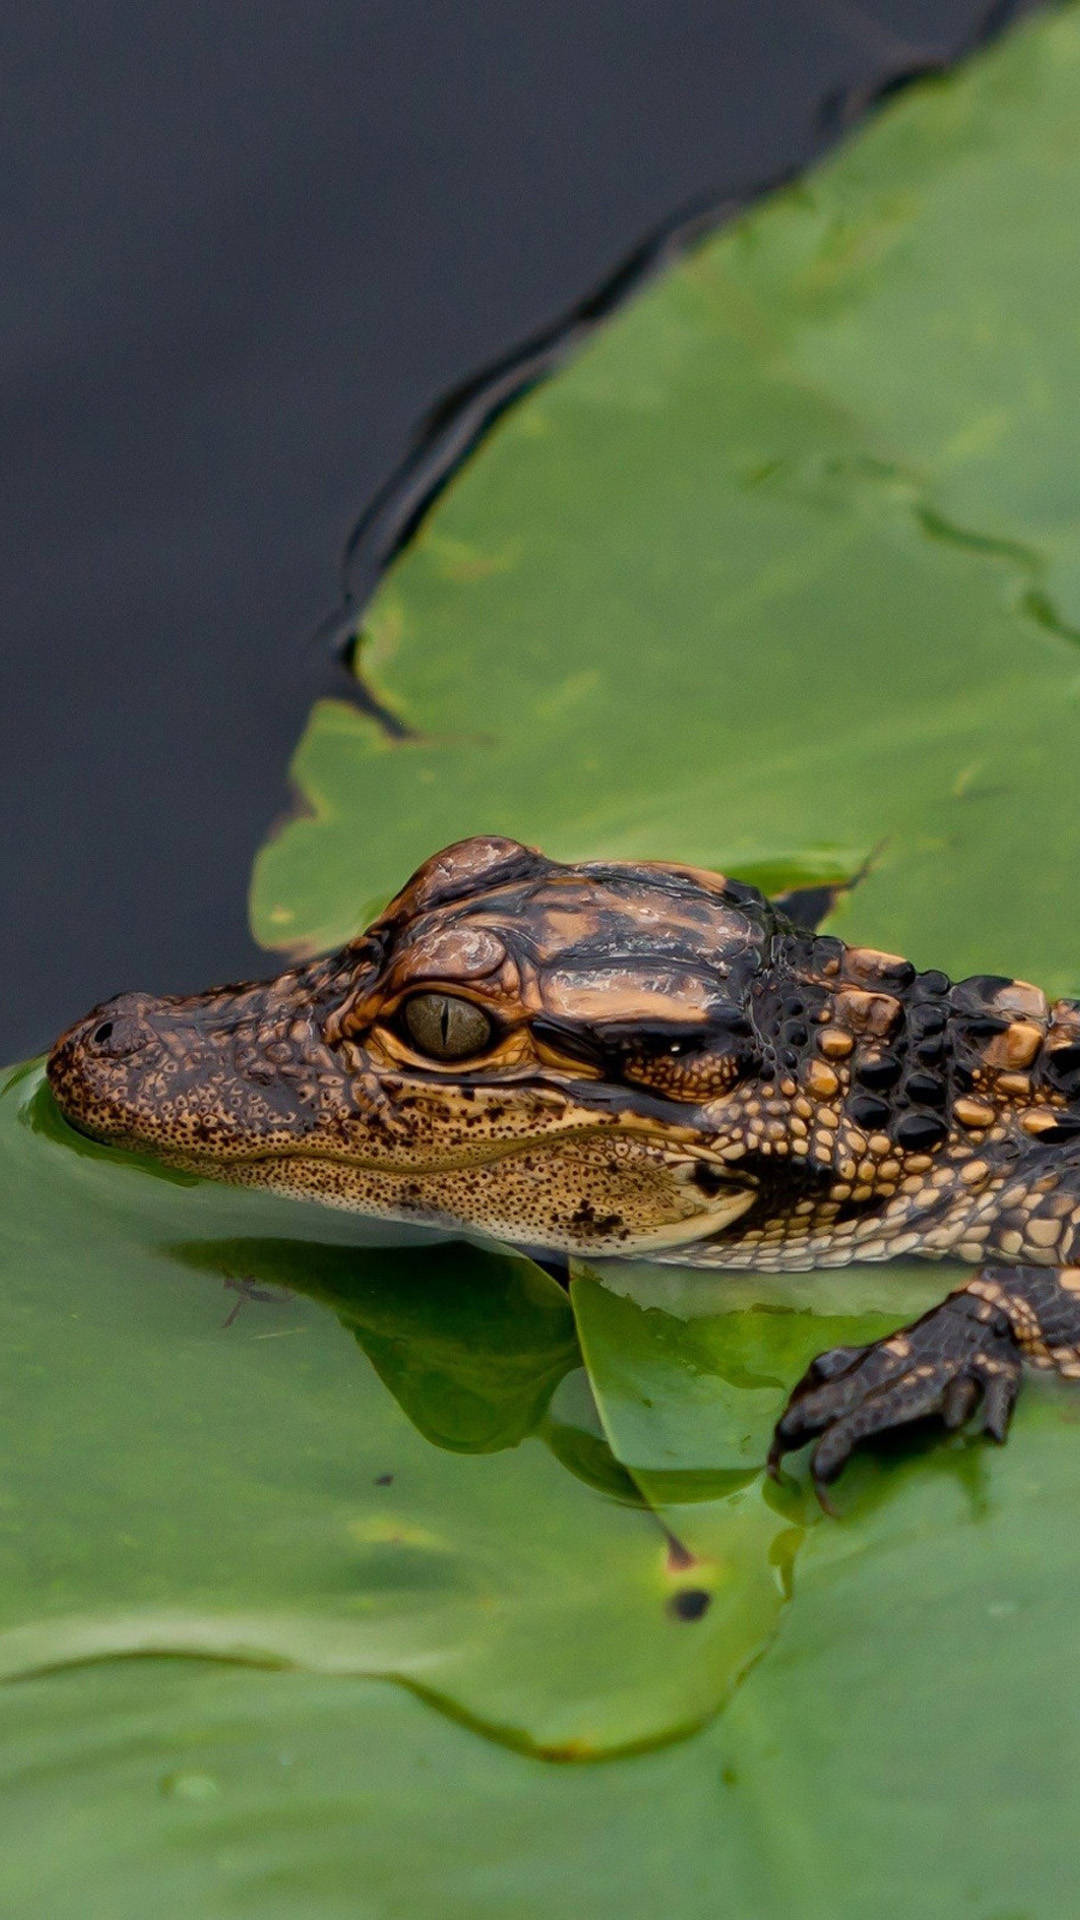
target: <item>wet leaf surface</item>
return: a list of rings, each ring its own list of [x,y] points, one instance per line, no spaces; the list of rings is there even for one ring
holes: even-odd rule
[[[148,1911],[277,1920],[277,1916],[406,1913],[539,1920],[573,1901],[597,1916],[712,1920],[716,1913],[862,1919],[869,1901],[884,1920],[1071,1916],[1077,1851],[1072,1811],[1080,1759],[1080,1637],[1075,1606],[1080,1453],[1065,1390],[1042,1386],[1021,1405],[1015,1442],[1001,1454],[966,1445],[858,1465],[843,1491],[849,1519],[812,1528],[795,1562],[795,1595],[779,1635],[715,1721],[689,1740],[605,1765],[548,1765],[493,1742],[394,1685],[304,1672],[257,1672],[205,1661],[105,1661],[4,1688],[0,1783],[8,1830],[19,1838],[0,1852],[0,1900],[10,1912],[66,1920],[141,1920]],[[698,1625],[672,1627],[695,1646]]]
[[[138,1164],[68,1133],[35,1072],[14,1079],[1,1103],[3,1162],[13,1185],[3,1238],[5,1492],[0,1550],[0,1675],[9,1679],[100,1658],[167,1653],[336,1674],[394,1676],[513,1746],[594,1755],[664,1739],[708,1716],[763,1638],[755,1616],[734,1618],[708,1669],[674,1631],[668,1603],[681,1584],[664,1528],[605,1445],[583,1376],[549,1408],[557,1386],[581,1367],[572,1314],[563,1289],[523,1256],[450,1245],[348,1245],[358,1226],[345,1215],[196,1183],[149,1178]]]
[[[914,1312],[933,1304],[945,1290],[941,1273],[916,1271],[905,1288],[901,1270],[891,1269],[876,1312],[866,1304],[874,1283],[868,1274],[788,1279],[707,1276],[697,1272],[608,1263],[593,1270],[582,1264],[573,1287],[574,1310],[585,1358],[604,1425],[616,1454],[652,1502],[710,1503],[719,1495],[760,1478],[774,1427],[791,1387],[817,1353],[836,1344],[863,1344],[889,1333],[906,1314],[905,1297],[919,1300]]]
[[[526,1259],[434,1243],[401,1246],[365,1224],[164,1176],[74,1140],[26,1077],[0,1101],[2,1299],[0,1581],[4,1796],[22,1840],[0,1858],[0,1898],[22,1915],[434,1913],[525,1917],[577,1907],[599,1915],[774,1916],[1068,1920],[1076,1903],[1075,1791],[1080,1771],[1080,1401],[1064,1385],[1028,1383],[1008,1448],[911,1436],[858,1458],[839,1486],[840,1521],[820,1520],[799,1467],[776,1489],[759,1472],[772,1420],[812,1352],[917,1314],[950,1283],[944,1270],[858,1272],[780,1283],[613,1266],[575,1276],[572,1303]],[[264,849],[254,878],[253,921],[267,946],[310,950],[350,936],[434,846],[473,830],[518,834],[557,856],[667,856],[720,866],[777,891],[843,882],[874,852],[869,874],[836,908],[837,930],[953,970],[1016,972],[1058,992],[1080,989],[1078,282],[1080,24],[1073,8],[1044,17],[963,73],[905,94],[811,178],[751,212],[638,299],[574,364],[507,414],[385,582],[367,620],[361,670],[413,733],[398,743],[343,701],[316,708],[293,769],[306,812]],[[545,1766],[532,1753],[588,1759],[657,1740],[669,1745],[599,1766]]]

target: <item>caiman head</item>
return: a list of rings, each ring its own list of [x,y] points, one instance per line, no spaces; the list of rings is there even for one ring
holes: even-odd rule
[[[49,1083],[66,1118],[84,1134],[207,1176],[374,1214],[470,1229],[532,1247],[610,1254],[662,1250],[719,1234],[753,1204],[758,1184],[724,1112],[774,1049],[762,1030],[774,951],[794,931],[755,890],[690,867],[647,864],[560,865],[508,839],[474,838],[428,859],[372,927],[336,954],[297,967],[264,984],[229,987],[184,998],[127,993],[98,1007],[57,1042],[48,1064]]]

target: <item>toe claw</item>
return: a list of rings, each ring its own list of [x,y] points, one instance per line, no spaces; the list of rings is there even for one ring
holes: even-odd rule
[[[830,1513],[834,1511],[824,1490],[836,1480],[850,1458],[856,1438],[839,1423],[825,1434],[815,1448],[810,1461],[811,1476],[816,1496],[825,1510]]]
[[[980,1393],[979,1383],[969,1375],[958,1375],[947,1383],[942,1399],[941,1414],[944,1425],[952,1431],[964,1426],[974,1409]]]
[[[807,1385],[830,1381],[847,1372],[867,1351],[866,1347],[838,1346],[821,1353],[812,1360],[802,1382]]]
[[[982,1415],[982,1429],[1000,1445],[1005,1441],[1018,1395],[1020,1383],[1019,1368],[1014,1372],[993,1373],[987,1380],[985,1388]]]
[[[821,1509],[828,1518],[838,1519],[840,1514],[838,1509],[826,1490],[826,1483],[815,1474],[812,1474],[812,1482],[816,1499]]]

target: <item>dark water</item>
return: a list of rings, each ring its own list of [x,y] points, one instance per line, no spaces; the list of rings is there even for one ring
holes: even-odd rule
[[[734,193],[802,163],[836,132],[838,104],[968,43],[987,15],[973,0],[695,0],[673,12],[643,0],[481,1],[243,6],[194,14],[153,0],[101,4],[83,15],[43,0],[6,13],[0,37],[7,90],[0,143],[5,245],[0,331],[6,511],[0,519],[3,637],[0,1060],[35,1051],[87,1005],[128,986],[184,990],[265,967],[245,928],[245,891],[252,852],[287,798],[283,771],[313,694],[343,684],[314,630],[339,595],[338,558],[351,525],[401,459],[416,419],[440,394],[578,301],[642,238],[687,203]]]

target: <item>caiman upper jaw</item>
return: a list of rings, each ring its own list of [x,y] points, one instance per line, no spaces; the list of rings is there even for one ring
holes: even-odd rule
[[[62,1035],[50,1054],[46,1075],[62,1113],[74,1128],[100,1141],[154,1153],[197,1152],[222,1161],[254,1148],[283,1145],[310,1132],[320,1116],[320,1075],[329,1079],[331,1104],[341,1105],[342,1073],[333,1059],[316,1057],[316,1013],[305,998],[300,1009],[293,1004],[292,979],[287,976],[287,1005],[274,1001],[277,984],[221,989],[186,997],[131,992],[104,1003]],[[282,1062],[281,1037],[289,1029],[302,1031]]]

